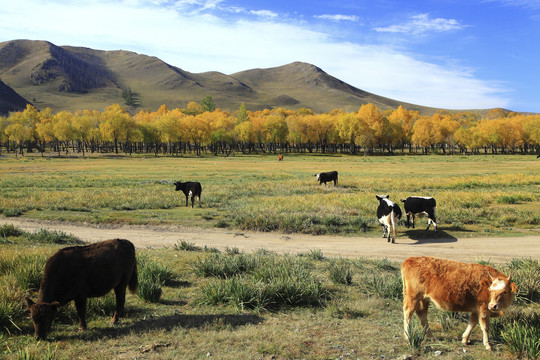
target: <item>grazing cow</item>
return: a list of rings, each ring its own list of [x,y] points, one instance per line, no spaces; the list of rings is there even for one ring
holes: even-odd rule
[[[508,307],[512,302],[517,290],[516,284],[512,282],[510,278],[488,265],[472,264],[430,257],[410,257],[404,261],[401,267],[401,271],[403,282],[403,304],[405,336],[407,337],[408,326],[413,313],[416,312],[420,319],[423,327],[428,330],[428,336],[433,337],[428,325],[427,316],[430,299],[439,309],[455,312],[471,312],[469,323],[462,337],[462,343],[467,345],[472,328],[479,322],[483,335],[483,343],[487,350],[491,349],[488,338],[489,324],[490,317],[497,317],[503,314],[502,310]]]
[[[334,182],[334,186],[337,186],[338,180],[338,172],[336,171],[332,171],[330,172],[326,172],[315,174],[316,178],[320,185],[324,183],[326,187],[326,183],[332,181]]]
[[[379,205],[377,211],[377,217],[382,226],[383,230],[383,238],[387,237],[389,243],[390,242],[395,243],[396,233],[396,229],[398,222],[402,215],[401,210],[398,205],[389,200],[389,195],[376,195],[376,197],[379,201]]]
[[[58,308],[74,300],[79,318],[79,330],[86,330],[86,310],[87,298],[104,296],[112,289],[114,289],[116,300],[116,309],[111,322],[116,323],[123,312],[125,300],[126,286],[133,293],[137,290],[138,283],[135,248],[131,241],[120,239],[114,239],[83,246],[67,247],[59,250],[47,260],[38,295],[38,300],[34,303],[30,298],[26,297],[26,301],[31,313],[36,338],[45,339],[49,331],[55,314]]]
[[[202,188],[200,182],[185,182],[183,183],[179,181],[174,183],[175,187],[176,185],[175,191],[181,191],[185,194],[186,198],[186,208],[188,205],[188,197],[191,197],[192,209],[194,206],[194,200],[196,196],[198,199],[199,205],[201,208],[201,196]]]
[[[283,156],[281,153],[278,157],[278,161],[283,161]]]
[[[437,231],[436,216],[435,214],[436,210],[436,202],[434,198],[430,197],[422,197],[412,196],[405,199],[400,200],[404,203],[404,210],[407,215],[407,219],[406,226],[408,229],[410,226],[410,218],[412,215],[412,228],[415,228],[415,216],[419,215],[428,214],[428,225],[426,229],[427,231],[432,223],[433,223],[435,231]]]

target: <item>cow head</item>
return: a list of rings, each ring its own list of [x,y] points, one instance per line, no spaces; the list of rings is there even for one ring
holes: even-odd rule
[[[492,277],[492,283],[489,289],[490,293],[490,301],[488,305],[488,309],[492,311],[499,311],[509,306],[513,301],[515,295],[517,291],[517,285],[511,281],[511,277],[506,278],[498,278]]]
[[[315,174],[315,176],[318,182],[319,180],[320,182],[320,173],[316,173],[318,174]]]
[[[45,339],[49,330],[50,332],[51,325],[57,310],[60,306],[59,302],[55,301],[50,303],[44,302],[40,302],[34,303],[30,298],[26,297],[27,304],[30,311],[35,333],[35,337],[39,340],[40,339]]]
[[[175,187],[175,191],[177,191],[181,190],[181,188],[182,182],[178,181],[176,182],[174,182]]]

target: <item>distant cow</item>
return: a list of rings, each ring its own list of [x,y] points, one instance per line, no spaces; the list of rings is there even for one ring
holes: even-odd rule
[[[324,172],[316,174],[315,175],[320,186],[323,182],[326,186],[327,181],[328,182],[334,181],[334,186],[337,186],[338,180],[338,172],[336,171],[333,171],[329,172]]]
[[[419,316],[422,326],[428,330],[428,336],[433,337],[428,325],[427,314],[430,300],[439,308],[446,311],[471,313],[468,326],[462,336],[462,343],[467,345],[470,333],[478,322],[483,332],[483,343],[487,350],[491,350],[488,335],[490,317],[497,317],[503,314],[503,310],[511,304],[517,291],[517,286],[509,278],[489,265],[470,264],[430,257],[410,257],[404,261],[401,267],[401,271],[403,282],[403,295],[404,329],[407,338],[408,325],[414,311]]]
[[[74,299],[79,319],[79,330],[86,330],[86,310],[87,298],[104,296],[113,288],[116,296],[116,309],[112,321],[116,324],[123,311],[127,286],[132,293],[136,291],[138,283],[135,248],[131,241],[120,239],[114,239],[83,246],[77,246],[60,249],[47,260],[44,270],[44,274],[40,286],[37,302],[33,302],[30,298],[26,297],[26,301],[30,310],[35,332],[35,336],[39,339],[45,339],[50,329],[53,319],[58,308]]]
[[[398,205],[389,200],[389,195],[376,195],[376,197],[379,201],[379,205],[377,211],[377,217],[382,226],[383,230],[383,238],[387,237],[389,243],[390,242],[395,243],[396,233],[396,229],[398,222],[402,215],[401,210]]]
[[[278,161],[283,161],[283,156],[281,153],[278,157]]]
[[[191,197],[192,209],[194,206],[194,200],[196,196],[198,198],[199,206],[201,206],[201,196],[202,188],[199,182],[183,182],[178,181],[173,184],[176,186],[175,191],[181,191],[185,194],[186,198],[186,208],[188,205],[188,197]]]
[[[427,231],[433,222],[435,231],[437,231],[436,216],[436,202],[434,198],[430,197],[423,197],[413,196],[401,200],[404,204],[404,210],[407,215],[407,219],[406,226],[408,229],[410,226],[410,218],[412,215],[412,228],[415,228],[415,216],[417,215],[426,214],[428,217],[428,225],[426,229]]]

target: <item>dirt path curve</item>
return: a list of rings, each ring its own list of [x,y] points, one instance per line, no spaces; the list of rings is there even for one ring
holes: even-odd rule
[[[215,247],[222,250],[228,247],[236,247],[246,253],[261,248],[278,253],[291,253],[307,252],[312,249],[321,249],[326,257],[349,257],[386,258],[400,262],[410,256],[435,256],[463,261],[489,260],[495,263],[505,262],[513,258],[524,258],[540,259],[540,237],[536,236],[489,238],[448,238],[415,240],[407,238],[405,234],[399,234],[395,244],[388,244],[385,239],[365,237],[317,236],[297,234],[263,233],[259,232],[192,228],[169,226],[140,226],[128,225],[116,227],[29,220],[25,219],[0,218],[0,225],[12,224],[26,231],[33,231],[41,229],[57,230],[72,234],[85,241],[94,242],[114,238],[127,238],[139,248],[158,247],[170,247],[183,240],[201,246]]]

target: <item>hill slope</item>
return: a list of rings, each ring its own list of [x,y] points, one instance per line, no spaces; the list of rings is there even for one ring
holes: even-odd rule
[[[6,115],[10,112],[24,110],[29,102],[18,94],[15,91],[0,80],[0,116]]]
[[[100,110],[113,103],[124,104],[121,95],[123,89],[130,88],[135,95],[139,106],[131,111],[143,109],[154,111],[164,103],[170,108],[186,106],[189,101],[199,102],[208,95],[212,96],[216,106],[234,112],[243,102],[249,110],[280,107],[295,109],[305,107],[317,112],[328,112],[334,109],[349,111],[357,110],[362,104],[373,103],[382,110],[397,108],[400,104],[411,110],[418,110],[423,113],[434,113],[436,109],[401,102],[372,94],[353,87],[329,75],[316,66],[298,62],[270,69],[254,69],[228,75],[217,72],[191,73],[166,63],[157,58],[126,51],[103,51],[77,47],[64,46],[60,47],[45,41],[16,40],[0,43],[0,79],[26,99],[31,99],[38,108],[52,107],[52,111],[90,109]]]

